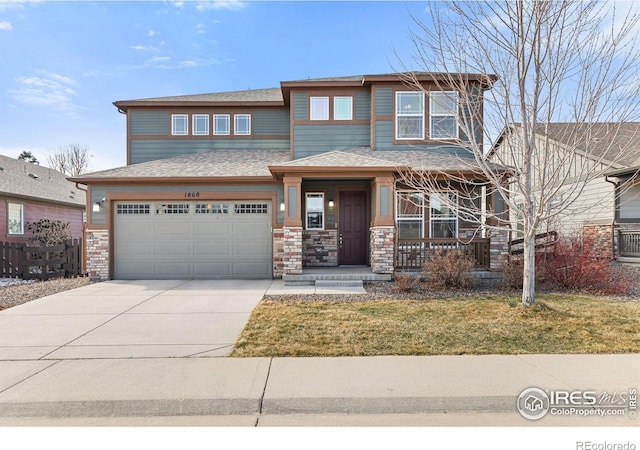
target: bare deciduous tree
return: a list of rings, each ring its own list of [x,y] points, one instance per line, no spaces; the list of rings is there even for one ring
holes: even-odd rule
[[[54,153],[49,154],[48,158],[49,166],[52,168],[70,176],[76,176],[87,172],[89,166],[91,155],[89,154],[88,147],[78,144],[69,144],[69,145],[62,147]]]
[[[509,226],[510,220],[506,215],[479,208],[479,186],[501,198],[516,219],[524,239],[524,264],[522,302],[526,306],[535,302],[535,236],[548,221],[552,220],[576,202],[589,182],[601,178],[633,149],[628,146],[619,146],[616,137],[629,129],[624,124],[637,120],[639,84],[635,29],[639,16],[635,13],[618,14],[615,3],[591,1],[521,1],[431,2],[428,22],[414,18],[418,28],[411,35],[415,50],[417,70],[449,74],[441,89],[458,91],[457,117],[458,143],[468,152],[466,173],[405,173],[402,182],[413,188],[432,192],[446,185],[459,191],[458,214],[477,218],[484,229]],[[498,78],[486,78],[493,88],[485,92],[483,103],[478,89],[469,89],[467,73],[497,74]],[[562,148],[554,145],[547,132],[550,125],[569,122]],[[500,150],[488,156],[484,142],[490,142],[502,130]],[[414,77],[405,81],[416,89],[424,89]],[[510,167],[510,175],[505,178],[505,168]]]

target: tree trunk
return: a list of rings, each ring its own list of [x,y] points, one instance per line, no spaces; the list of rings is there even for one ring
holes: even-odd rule
[[[523,306],[530,306],[534,304],[535,300],[535,274],[536,270],[535,251],[535,235],[526,234],[524,238],[524,255],[523,276],[522,299]]]

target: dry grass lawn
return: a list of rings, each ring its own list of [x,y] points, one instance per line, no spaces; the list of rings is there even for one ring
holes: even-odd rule
[[[589,297],[562,295],[541,295],[533,307],[523,308],[515,298],[499,297],[429,300],[395,300],[340,302],[322,301],[262,301],[254,311],[232,352],[235,357],[420,355],[562,353],[640,353],[640,302],[622,302]]]

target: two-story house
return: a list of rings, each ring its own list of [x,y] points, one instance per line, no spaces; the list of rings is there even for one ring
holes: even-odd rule
[[[403,254],[403,265],[412,257],[397,247],[412,240],[412,252],[448,240],[456,246],[460,237],[469,234],[482,237],[480,244],[474,246],[480,266],[498,268],[500,253],[506,252],[506,237],[473,232],[484,226],[480,217],[476,224],[462,221],[449,200],[457,198],[455,191],[419,192],[404,190],[397,173],[407,169],[460,173],[464,153],[457,124],[458,93],[443,85],[447,77],[432,73],[418,73],[423,90],[409,89],[398,74],[356,76],[281,82],[278,88],[117,101],[113,104],[127,117],[127,166],[72,178],[88,186],[87,268],[92,277],[103,279],[197,278],[268,278],[301,273],[306,267],[370,266],[372,273],[392,274]],[[492,76],[465,74],[470,87],[480,94],[490,87]],[[496,210],[498,202],[489,197],[482,203]]]

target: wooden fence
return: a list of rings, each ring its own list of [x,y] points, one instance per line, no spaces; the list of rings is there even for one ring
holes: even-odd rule
[[[0,241],[0,278],[9,278],[36,279],[43,280],[62,277],[73,277],[83,275],[82,264],[82,242],[78,239],[69,240],[64,244],[56,246],[34,247],[24,244],[9,243]]]
[[[619,246],[620,256],[636,257],[640,257],[640,231],[636,230],[619,230]]]
[[[439,249],[461,249],[471,256],[475,259],[475,267],[478,269],[488,269],[490,266],[490,239],[484,238],[476,238],[468,242],[463,242],[458,239],[436,238],[430,239],[396,239],[396,246],[395,257],[397,270],[421,270],[425,261],[430,257],[434,250]]]
[[[550,232],[540,233],[535,236],[535,248],[536,252],[545,252],[551,250],[552,252],[558,239],[558,234],[555,230]],[[524,238],[509,241],[509,254],[513,255],[524,254]]]

